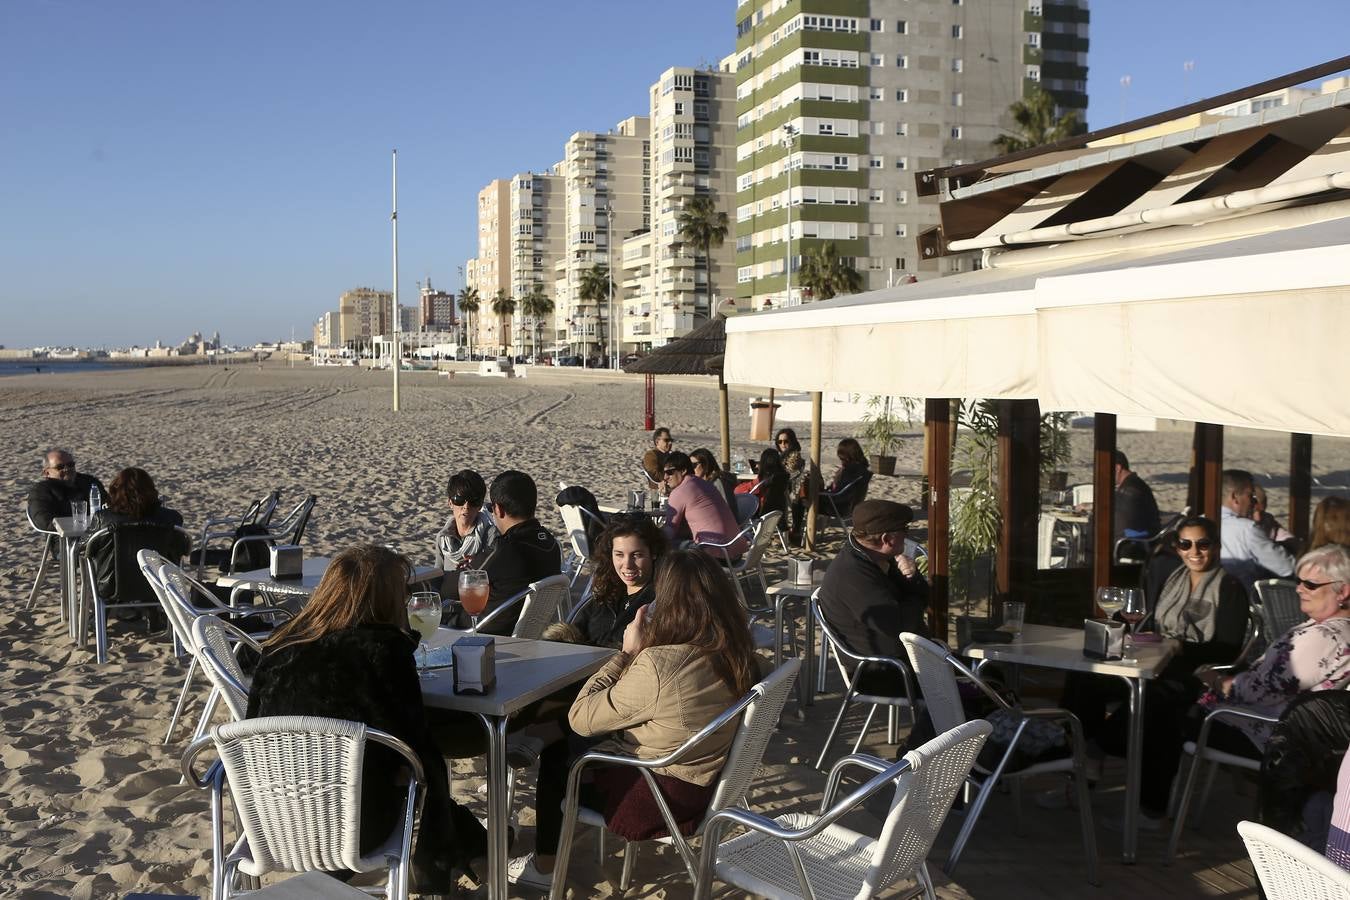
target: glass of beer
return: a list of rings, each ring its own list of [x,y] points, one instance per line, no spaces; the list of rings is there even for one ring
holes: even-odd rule
[[[471,630],[476,631],[479,617],[486,608],[489,598],[490,584],[488,574],[485,570],[475,569],[461,570],[459,577],[459,599],[465,611],[471,616],[472,626]]]
[[[435,635],[441,621],[442,607],[440,595],[435,592],[424,591],[413,593],[408,600],[407,609],[409,624],[420,636],[421,663],[418,670],[421,677],[425,678],[430,677],[427,658],[429,647],[428,641]]]

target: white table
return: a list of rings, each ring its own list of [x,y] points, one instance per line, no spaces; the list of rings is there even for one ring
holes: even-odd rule
[[[331,558],[326,556],[307,556],[302,559],[302,574],[300,578],[274,579],[270,573],[270,568],[264,568],[220,576],[215,583],[219,586],[230,589],[247,589],[272,594],[290,594],[308,597],[313,594],[331,562]],[[408,580],[410,584],[418,584],[437,579],[445,575],[441,568],[433,566],[419,566],[414,569]]]
[[[1118,677],[1125,681],[1129,689],[1130,724],[1126,760],[1127,771],[1122,859],[1126,864],[1133,864],[1136,858],[1145,691],[1143,683],[1157,677],[1176,650],[1171,643],[1134,643],[1126,659],[1110,661],[1096,660],[1083,655],[1083,629],[1027,624],[1017,639],[1007,644],[972,644],[960,650],[961,654],[980,661],[1032,666]]]
[[[424,704],[430,707],[474,714],[480,718],[488,736],[488,895],[493,900],[507,900],[507,829],[510,811],[507,806],[507,777],[506,740],[509,717],[525,707],[589,676],[598,670],[615,651],[605,648],[495,636],[496,681],[492,690],[485,695],[454,694],[452,669],[439,669],[421,682]],[[450,644],[468,632],[442,628],[428,643],[434,647]]]
[[[802,602],[805,618],[805,643],[801,669],[797,679],[799,705],[804,707],[813,705],[816,692],[819,688],[815,676],[817,660],[815,649],[815,621],[810,610],[809,598],[822,582],[824,569],[815,569],[813,573],[813,583],[808,585],[797,583],[791,580],[780,581],[769,587],[766,593],[772,599],[774,607],[774,629],[776,637],[774,652],[775,669],[782,665],[781,652],[785,635],[785,607],[788,603],[798,601]],[[822,652],[819,662],[824,665],[826,658]]]
[[[87,520],[83,527],[77,527],[73,516],[54,517],[52,527],[59,534],[61,596],[61,600],[65,613],[70,638],[76,639],[78,634],[76,619],[78,601],[77,594],[79,579],[78,554],[77,549],[78,541],[87,534]]]

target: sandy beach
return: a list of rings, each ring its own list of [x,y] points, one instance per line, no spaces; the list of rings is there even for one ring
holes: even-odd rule
[[[124,465],[145,467],[192,529],[210,514],[237,512],[253,497],[280,488],[283,509],[310,492],[318,497],[305,552],[330,553],[364,540],[391,544],[417,562],[431,562],[431,537],[445,520],[445,479],[454,470],[470,466],[489,476],[509,467],[529,472],[541,487],[541,521],[561,528],[551,500],[560,480],[589,486],[602,502],[623,502],[644,448],[641,379],[549,372],[511,381],[412,372],[403,377],[403,412],[390,411],[390,373],[267,365],[13,376],[0,379],[0,468],[12,510],[0,530],[0,650],[4,656],[0,760],[0,895],[30,897],[121,897],[130,891],[201,895],[209,890],[207,795],[176,783],[185,728],[168,748],[159,745],[183,673],[164,639],[114,625],[109,664],[96,666],[92,650],[72,646],[59,622],[56,577],[46,579],[33,612],[23,610],[41,550],[22,517],[22,500],[48,445],[69,446],[82,469],[108,480]],[[954,883],[940,879],[942,897],[1076,896],[1084,886],[1074,814],[1026,809],[1023,835],[1014,835],[1010,801],[1000,797],[988,811]],[[1190,854],[1164,875],[1119,866],[1117,835],[1099,828],[1106,877],[1133,878],[1158,897],[1254,896],[1247,865],[1230,823],[1250,813],[1250,799],[1229,795],[1210,812],[1215,836],[1188,838]],[[777,811],[817,805],[825,779],[809,768],[838,703],[827,695],[799,722],[792,704],[753,799],[759,808]],[[1167,511],[1184,504],[1191,428],[1164,424],[1157,433],[1122,433],[1120,443]],[[717,446],[717,399],[712,382],[658,380],[657,421],[672,428],[679,449]],[[1271,512],[1284,517],[1288,436],[1230,432],[1226,440],[1227,464],[1252,469],[1271,492]],[[673,852],[644,851],[631,895],[685,897],[692,892]],[[597,864],[592,833],[578,841],[571,882],[578,896],[617,896],[618,857]],[[1350,443],[1318,440],[1313,471],[1327,486],[1350,482]],[[482,809],[480,763],[455,763],[454,790],[463,801]],[[747,440],[746,392],[732,391],[734,457],[760,448]],[[917,480],[877,478],[873,495],[917,502]],[[1087,480],[1090,431],[1075,432],[1072,481]],[[902,440],[899,470],[918,470],[922,443],[916,432]],[[517,850],[531,846],[532,813],[525,804]],[[1164,839],[1146,834],[1141,853],[1156,863]],[[874,731],[870,750],[889,755],[882,731]],[[852,428],[829,425],[827,448]],[[1108,797],[1103,816],[1120,814]],[[200,694],[187,715],[195,722]]]

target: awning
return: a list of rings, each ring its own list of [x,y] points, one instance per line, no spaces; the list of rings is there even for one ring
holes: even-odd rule
[[[1350,329],[1350,200],[1220,222],[1095,242],[1098,256],[1055,259],[1061,248],[1011,252],[994,258],[995,268],[790,309],[738,316],[728,320],[725,377],[729,383],[778,385],[785,388],[909,396],[1039,400],[1045,410],[1077,410],[1161,417],[1285,431],[1350,436],[1350,370],[1344,359]],[[1081,244],[1062,247],[1065,257],[1081,256],[1090,249]],[[1259,232],[1227,240],[1205,239],[1242,230]]]

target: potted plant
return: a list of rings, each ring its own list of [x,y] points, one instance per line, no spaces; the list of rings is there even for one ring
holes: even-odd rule
[[[1068,474],[1064,469],[1072,459],[1070,440],[1070,414],[1066,412],[1050,412],[1041,417],[1040,430],[1041,474],[1046,480],[1046,490],[1061,492],[1066,490]]]
[[[902,422],[893,410],[893,398],[889,396],[871,396],[867,402],[868,411],[863,416],[864,427],[862,437],[870,456],[871,467],[876,474],[890,476],[894,475],[896,458],[893,454]]]

